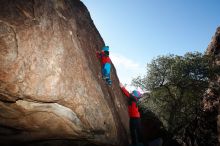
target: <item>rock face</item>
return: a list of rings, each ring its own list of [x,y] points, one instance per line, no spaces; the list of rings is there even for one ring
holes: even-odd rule
[[[204,105],[204,110],[210,112],[215,115],[217,116],[217,121],[218,139],[219,144],[220,142],[220,108],[219,104],[220,96],[220,27],[218,27],[216,32],[212,39],[211,43],[210,44],[207,49],[207,54],[213,56],[213,65],[215,68],[216,69],[215,74],[211,80],[210,85],[209,83],[209,88],[206,93],[203,101]],[[216,120],[216,117],[215,118]]]
[[[197,118],[189,124],[189,125],[186,129],[184,134],[183,139],[187,145],[194,145],[205,146],[209,145],[211,146],[215,146],[219,145],[220,141],[220,109],[219,105],[220,95],[220,63],[220,27],[218,27],[216,32],[214,36],[213,35],[212,40],[207,49],[206,52],[207,55],[211,56],[212,60],[212,64],[214,69],[212,78],[210,78],[209,87],[204,95],[203,101],[202,102],[202,106],[201,110],[198,111]]]
[[[206,54],[211,55],[213,59],[213,65],[216,69],[215,74],[211,80],[210,78],[210,83],[209,88],[206,92],[204,100],[205,106],[204,104],[204,109],[207,110],[215,110],[213,109],[218,108],[218,105],[220,97],[220,75],[219,71],[220,65],[220,27],[218,28],[217,29],[216,33],[213,37],[212,40],[207,49],[207,50]]]
[[[78,144],[81,140],[81,145],[89,143],[93,143],[97,145],[127,145],[128,121],[128,117],[125,97],[123,96],[119,87],[119,83],[114,66],[112,70],[112,77],[113,85],[109,88],[101,78],[101,70],[100,63],[96,56],[95,52],[101,49],[104,43],[93,23],[87,10],[83,3],[78,0],[47,0],[43,1],[35,0],[1,0],[0,3],[0,145],[21,144],[35,141],[62,140],[72,141]]]

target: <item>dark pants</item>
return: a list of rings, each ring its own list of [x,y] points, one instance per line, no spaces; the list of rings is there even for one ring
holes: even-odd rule
[[[142,138],[141,127],[141,122],[140,118],[130,118],[129,127],[130,125],[130,133],[131,135],[132,145],[135,145],[139,143],[137,142],[142,142]]]

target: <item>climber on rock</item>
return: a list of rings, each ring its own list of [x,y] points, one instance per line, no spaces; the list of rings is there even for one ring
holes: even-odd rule
[[[138,142],[142,143],[143,142],[141,128],[141,123],[140,114],[139,112],[137,103],[139,99],[140,99],[142,95],[139,91],[135,90],[131,93],[128,92],[124,86],[120,83],[120,86],[123,92],[128,98],[128,110],[130,119],[129,124],[130,131],[132,143],[132,146],[134,146],[138,145]]]
[[[110,78],[111,66],[111,60],[109,56],[109,46],[105,46],[103,47],[101,52],[96,52],[97,56],[101,61],[102,71],[102,76],[103,80],[106,80],[106,82],[109,86],[110,84],[111,86],[112,82]]]

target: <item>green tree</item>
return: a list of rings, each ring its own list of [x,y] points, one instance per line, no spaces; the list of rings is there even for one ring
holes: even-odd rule
[[[133,86],[140,86],[149,92],[150,98],[143,100],[141,105],[151,110],[157,114],[163,122],[169,132],[177,133],[181,127],[185,126],[196,117],[198,108],[200,107],[200,102],[203,95],[208,86],[208,79],[211,75],[212,72],[210,67],[211,59],[210,57],[197,52],[193,53],[187,53],[183,56],[174,55],[160,56],[153,60],[148,66],[147,76],[142,77],[138,77],[133,80]]]

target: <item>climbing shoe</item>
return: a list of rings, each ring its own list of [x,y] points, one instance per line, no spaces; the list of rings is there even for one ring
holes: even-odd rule
[[[104,80],[108,80],[109,78],[106,76],[102,76],[103,81]]]
[[[108,85],[112,85],[112,81],[109,79],[106,80],[106,81]]]

